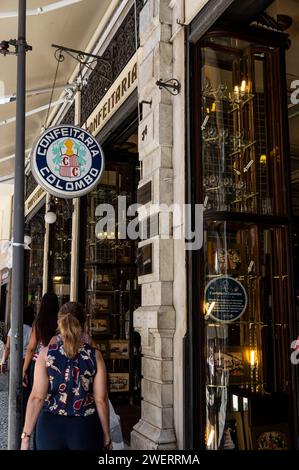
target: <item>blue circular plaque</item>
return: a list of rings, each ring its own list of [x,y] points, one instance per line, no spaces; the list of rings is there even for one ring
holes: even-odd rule
[[[68,125],[61,125],[48,128],[38,139],[32,152],[31,161],[31,166],[32,172],[39,185],[52,195],[62,198],[76,198],[88,193],[94,186],[98,184],[104,169],[104,155],[101,147],[94,137],[89,133],[80,127]]]
[[[240,318],[246,310],[248,300],[246,291],[242,284],[237,280],[228,276],[222,276],[211,280],[207,285],[205,291],[205,301],[206,309],[205,314],[217,321],[224,322],[233,322]]]

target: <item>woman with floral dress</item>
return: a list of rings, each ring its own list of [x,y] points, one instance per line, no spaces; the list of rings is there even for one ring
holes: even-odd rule
[[[51,340],[48,346],[41,351],[36,363],[33,387],[27,406],[21,449],[29,450],[29,439],[36,423],[36,450],[90,450],[111,449],[111,442],[109,426],[109,409],[106,371],[104,362],[100,352],[89,343],[88,338],[84,331],[86,317],[82,306],[76,302],[68,302],[61,307],[58,316],[58,322],[59,334]]]

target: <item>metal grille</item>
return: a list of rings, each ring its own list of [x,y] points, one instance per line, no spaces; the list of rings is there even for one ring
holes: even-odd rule
[[[105,94],[109,87],[124,68],[136,51],[135,32],[135,11],[133,6],[118,30],[102,57],[111,61],[111,66],[104,64],[100,61],[96,66],[89,78],[87,85],[82,88],[82,96],[81,125],[85,122]],[[139,39],[139,14],[143,6],[142,0],[137,0],[137,35]]]

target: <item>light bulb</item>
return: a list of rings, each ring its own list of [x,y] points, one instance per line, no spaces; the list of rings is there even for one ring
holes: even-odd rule
[[[239,87],[237,85],[234,87],[234,91],[235,99],[239,100]]]
[[[251,367],[254,367],[255,363],[255,360],[256,354],[255,350],[250,350],[250,363]]]
[[[267,156],[264,154],[263,153],[260,157],[260,164],[261,164],[265,165],[267,162]]]
[[[57,218],[56,214],[54,212],[50,211],[46,213],[44,218],[46,223],[48,224],[52,224],[56,222]]]
[[[245,93],[246,89],[246,81],[244,80],[242,80],[241,85],[241,92],[244,93]]]

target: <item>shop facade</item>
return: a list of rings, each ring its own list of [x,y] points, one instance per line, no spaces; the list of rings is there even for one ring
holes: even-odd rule
[[[126,438],[133,449],[255,449],[261,431],[273,432],[291,448],[296,447],[297,423],[297,371],[290,361],[290,343],[297,337],[296,302],[298,249],[296,243],[296,170],[296,108],[289,106],[290,77],[295,75],[294,49],[297,39],[276,20],[284,11],[279,2],[263,1],[258,7],[236,1],[187,1],[149,0],[145,2],[128,2],[116,15],[109,31],[99,37],[96,51],[107,61],[93,68],[64,117],[57,118],[56,124],[77,124],[90,131],[103,147],[106,161],[102,181],[89,195],[71,201],[50,197],[34,186],[27,196],[27,204],[34,199],[27,214],[32,242],[27,273],[32,273],[40,236],[43,240],[38,267],[42,269],[42,283],[37,272],[36,283],[26,280],[32,300],[49,290],[56,292],[62,302],[77,299],[87,307],[89,331],[96,340],[105,358],[109,375],[110,396],[126,427]],[[128,205],[140,202],[139,224],[154,229],[138,240],[119,237],[119,229],[111,230],[101,224],[100,204],[109,203],[118,214],[118,196],[125,196]],[[56,213],[56,222],[35,230],[40,216],[50,211]],[[187,209],[174,216],[170,207],[174,204]],[[286,15],[292,15],[293,7],[291,0]],[[167,229],[166,220],[171,220],[171,234]],[[188,237],[193,226],[194,238]],[[279,409],[275,417],[270,412]],[[186,225],[191,217],[192,227]]]

